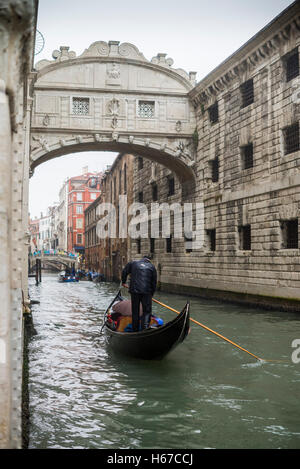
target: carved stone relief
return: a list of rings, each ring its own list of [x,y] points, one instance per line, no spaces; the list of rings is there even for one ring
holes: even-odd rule
[[[109,85],[116,86],[121,85],[120,75],[121,77],[120,65],[116,63],[112,63],[107,65],[106,80],[106,84]]]

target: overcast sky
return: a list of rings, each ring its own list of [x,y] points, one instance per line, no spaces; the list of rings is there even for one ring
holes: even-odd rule
[[[43,51],[36,56],[36,61],[44,59],[52,60],[52,52],[62,45],[68,46],[79,55],[93,42],[114,40],[134,43],[149,61],[160,52],[165,53],[174,60],[173,67],[196,72],[198,82],[293,2],[288,0],[185,0],[181,2],[173,0],[116,0],[112,2],[95,0],[40,0],[37,29],[44,35],[45,43]],[[39,217],[41,211],[45,212],[48,206],[58,200],[58,193],[64,179],[81,174],[83,166],[88,166],[90,171],[101,171],[111,164],[116,155],[108,152],[76,153],[55,159],[38,166],[30,182],[30,215]]]

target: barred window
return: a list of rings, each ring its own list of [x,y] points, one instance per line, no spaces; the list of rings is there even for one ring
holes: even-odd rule
[[[209,117],[210,121],[212,124],[217,122],[219,118],[218,108],[218,104],[217,102],[208,108]]]
[[[209,249],[211,251],[215,251],[216,249],[216,229],[209,229],[211,230],[206,230],[207,238]]]
[[[242,168],[242,169],[246,169],[254,167],[253,166],[253,143],[251,143],[241,147]]]
[[[141,238],[137,238],[139,239],[136,239],[136,244],[137,254],[140,254],[141,252]]]
[[[158,188],[156,183],[153,183],[152,186],[152,199],[153,201],[157,201],[158,199]]]
[[[219,179],[219,160],[217,156],[215,159],[210,161],[209,164],[210,164],[211,176],[212,182],[217,182]]]
[[[284,150],[285,154],[287,154],[295,152],[299,150],[299,124],[298,122],[294,124],[283,129],[284,143]]]
[[[175,191],[175,182],[174,177],[169,177],[168,180],[168,196],[174,195]]]
[[[75,97],[77,98],[72,98],[72,113],[78,115],[88,115],[89,113],[89,98],[79,98]]]
[[[154,116],[155,106],[155,102],[153,101],[139,101],[138,104],[138,116],[142,118],[153,118]]]
[[[138,168],[139,170],[143,169],[143,159],[142,157],[138,157]]]
[[[287,82],[291,80],[299,75],[299,57],[298,48],[296,48],[284,56],[283,59],[285,66],[286,76],[286,80]]]
[[[282,236],[283,248],[286,249],[298,249],[298,219],[294,219],[290,220],[286,220],[281,222]]]
[[[82,234],[77,234],[77,244],[82,244]]]
[[[155,238],[150,238],[150,253],[152,253],[152,255],[155,251]]]
[[[192,252],[192,249],[193,237],[192,233],[185,233],[184,236],[185,245],[185,249],[186,253],[188,253]]]
[[[172,235],[169,236],[171,237],[166,238],[166,251],[167,253],[171,253],[172,251]]]
[[[245,225],[243,226],[239,226],[238,230],[239,232],[239,248],[242,250],[251,250],[251,226],[249,225]]]
[[[242,104],[241,108],[246,107],[254,102],[254,90],[253,79],[250,79],[241,85],[240,88],[242,100]]]

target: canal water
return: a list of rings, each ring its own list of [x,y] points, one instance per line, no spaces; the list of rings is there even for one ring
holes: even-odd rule
[[[100,333],[103,312],[116,293],[119,285],[107,283],[96,284],[84,281],[77,283],[59,283],[55,274],[45,274],[38,287],[31,278],[30,291],[31,299],[41,301],[33,306],[33,319],[37,334],[32,337],[29,347],[30,448],[171,449],[222,448],[300,448],[300,363],[293,363],[292,353],[297,354],[291,343],[300,337],[300,316],[294,313],[267,311],[195,298],[191,298],[191,317],[234,341],[256,355],[275,362],[260,362],[193,323],[188,338],[162,361],[143,361],[116,356],[106,347],[104,338]],[[184,306],[186,297],[157,292],[154,297],[179,310]],[[154,304],[154,311],[167,322],[174,314]]]

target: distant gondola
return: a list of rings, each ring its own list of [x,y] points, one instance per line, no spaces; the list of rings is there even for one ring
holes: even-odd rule
[[[79,277],[77,275],[73,275],[67,274],[63,272],[61,272],[58,276],[59,283],[60,282],[77,282],[79,281]]]
[[[162,358],[185,339],[189,331],[189,302],[187,302],[180,314],[169,322],[162,326],[147,329],[137,332],[119,332],[110,328],[107,320],[107,316],[113,304],[118,301],[122,301],[123,299],[119,291],[117,295],[107,309],[104,316],[102,330],[104,328],[108,345],[115,351],[123,355],[149,360]]]

